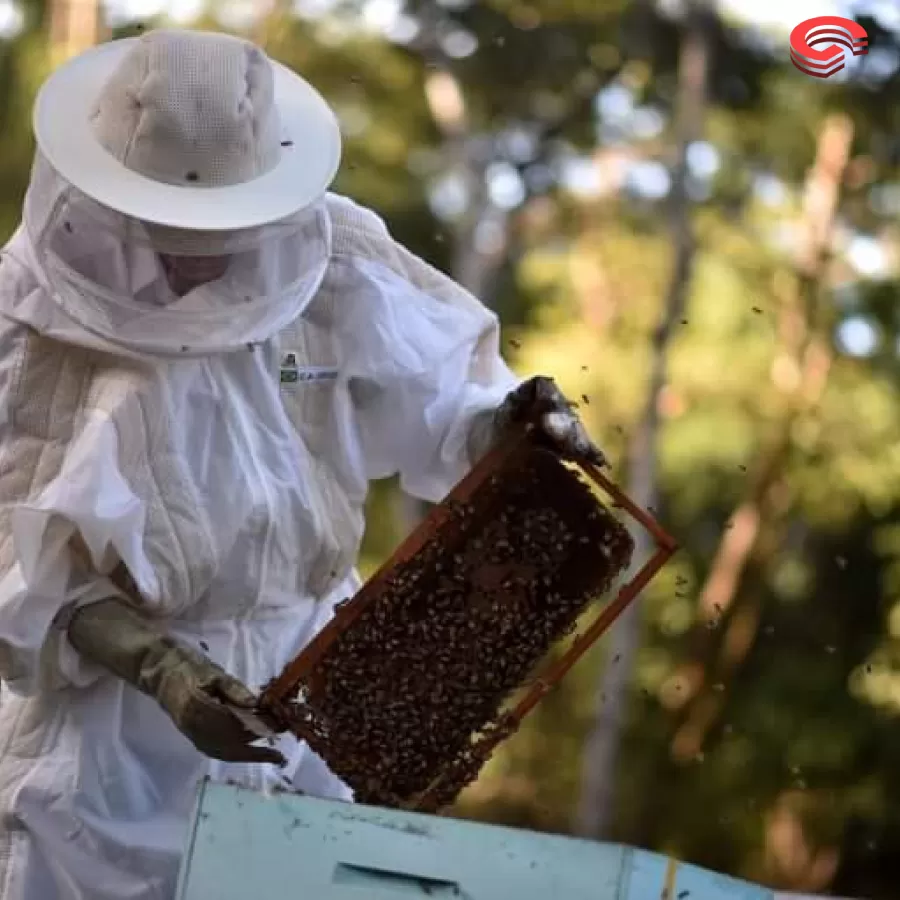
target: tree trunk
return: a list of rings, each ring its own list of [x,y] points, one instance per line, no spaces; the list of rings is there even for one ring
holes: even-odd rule
[[[846,116],[836,115],[826,119],[819,137],[816,159],[807,179],[801,223],[802,240],[797,259],[797,274],[782,294],[779,321],[779,349],[772,368],[775,387],[783,393],[781,415],[748,483],[747,494],[731,518],[731,527],[724,533],[698,600],[698,627],[694,660],[678,673],[686,687],[679,693],[686,713],[672,744],[672,756],[678,761],[689,761],[701,751],[706,737],[724,706],[725,697],[721,682],[733,676],[753,646],[760,615],[758,591],[740,604],[742,582],[754,559],[759,566],[777,551],[789,508],[778,499],[784,496],[783,473],[791,451],[791,428],[796,414],[817,404],[826,386],[831,357],[827,339],[820,334],[817,311],[839,199],[853,137],[853,125]],[[724,634],[717,648],[714,635],[706,626],[721,617],[729,617]],[[711,673],[718,683],[719,690],[710,689]]]
[[[99,0],[50,0],[50,47],[53,64],[57,65],[94,45],[107,37]]]
[[[670,202],[670,224],[674,247],[674,263],[659,325],[653,338],[651,372],[642,415],[630,447],[627,482],[629,494],[639,506],[657,508],[656,445],[659,424],[658,401],[666,379],[669,348],[673,331],[683,317],[695,256],[695,246],[687,187],[687,155],[690,145],[702,136],[707,97],[711,13],[705,3],[695,1],[689,8],[680,52],[678,106],[675,114],[678,136]],[[628,690],[641,629],[640,605],[634,603],[614,625],[610,650],[598,689],[594,718],[584,746],[582,787],[574,830],[583,837],[608,838],[615,805],[615,778],[628,705]],[[634,568],[641,566],[653,548],[648,537],[641,528],[635,534]]]
[[[475,158],[473,141],[464,97],[458,81],[447,68],[436,64],[426,80],[425,91],[433,119],[443,135],[443,154],[447,169],[462,175],[468,192],[468,207],[453,228],[453,255],[450,274],[453,279],[475,296],[487,303],[503,263],[505,246],[508,236],[508,224],[505,214],[494,205],[488,194],[486,166],[488,161]],[[427,513],[429,505],[399,490],[397,494],[394,511],[400,533],[405,536],[415,528]],[[501,228],[502,239],[492,252],[483,252],[479,245],[479,232],[485,224],[494,224]],[[431,42],[426,36],[420,48],[427,60],[435,54]]]

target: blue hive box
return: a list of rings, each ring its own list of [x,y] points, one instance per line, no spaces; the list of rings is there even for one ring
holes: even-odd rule
[[[209,781],[202,783],[180,877],[177,900],[268,900],[275,897],[296,900],[405,900],[416,898],[472,900],[776,900],[772,891],[632,848],[445,818],[328,801],[284,793],[269,795]]]

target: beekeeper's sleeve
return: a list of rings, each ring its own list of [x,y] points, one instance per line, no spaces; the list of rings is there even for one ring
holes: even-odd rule
[[[345,213],[334,235],[333,287],[337,291],[342,360],[347,369],[355,404],[358,434],[368,478],[377,479],[399,474],[404,491],[432,503],[441,500],[472,466],[468,436],[476,416],[495,409],[519,381],[501,357],[498,318],[465,289],[394,241],[383,224],[373,213],[357,207]]]
[[[0,675],[5,687],[20,696],[68,685],[89,685],[102,671],[82,659],[66,639],[67,613],[79,605],[122,594],[108,576],[120,560],[137,560],[144,517],[139,503],[120,472],[120,449],[116,427],[101,411],[77,410],[84,388],[56,354],[36,351],[35,339],[26,329],[0,318]]]

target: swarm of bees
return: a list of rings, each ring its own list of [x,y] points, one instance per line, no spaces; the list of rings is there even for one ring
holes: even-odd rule
[[[478,747],[507,737],[518,725],[507,713],[510,697],[527,681],[558,639],[572,630],[589,601],[605,593],[630,562],[634,544],[627,530],[599,500],[580,476],[550,451],[535,446],[488,478],[466,503],[458,504],[417,554],[392,568],[373,602],[339,634],[291,704],[292,726],[354,791],[359,803],[406,808],[427,792],[428,803],[417,808],[439,809],[453,802],[463,788],[476,779],[485,759]]]

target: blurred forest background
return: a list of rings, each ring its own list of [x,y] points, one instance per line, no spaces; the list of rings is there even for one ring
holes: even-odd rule
[[[195,4],[189,24],[246,33],[318,86],[340,113],[347,151],[337,188],[383,213],[399,240],[464,283],[501,315],[510,363],[523,374],[551,373],[573,399],[634,499],[654,508],[683,548],[634,609],[529,720],[464,797],[459,815],[631,843],[777,887],[883,900],[900,897],[900,311],[896,298],[900,273],[900,9],[896,2],[810,6],[785,0],[797,17],[851,11],[869,32],[871,51],[828,82],[804,76],[789,64],[787,29],[766,29],[712,2],[642,0],[262,0]],[[154,4],[79,0],[0,0],[0,237],[15,228],[31,161],[30,104],[41,79],[56,62],[92,43],[165,23]],[[421,513],[389,483],[374,488],[365,565],[371,571]]]

